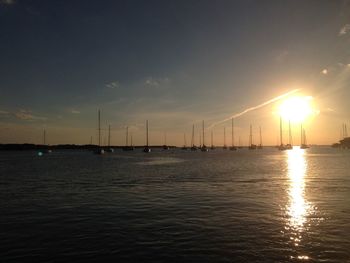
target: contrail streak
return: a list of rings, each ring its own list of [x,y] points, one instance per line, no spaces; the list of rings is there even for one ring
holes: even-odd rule
[[[208,129],[210,129],[217,125],[218,125],[231,119],[234,118],[234,119],[239,117],[251,111],[253,111],[263,107],[279,100],[285,97],[294,93],[298,92],[301,89],[295,89],[286,93],[271,99],[256,106],[251,107],[246,109],[241,112],[235,114],[225,119],[212,124]]]

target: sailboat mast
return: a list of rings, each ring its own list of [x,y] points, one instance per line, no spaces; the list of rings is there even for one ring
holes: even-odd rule
[[[149,142],[148,133],[149,132],[148,129],[148,119],[146,122],[146,146],[148,147],[149,146]]]
[[[301,135],[300,139],[301,143],[300,141],[300,145],[303,145],[304,141],[303,143],[303,126],[301,123],[300,132],[300,137]]]
[[[100,119],[100,108],[98,111],[98,138],[99,136],[98,140],[98,144],[100,147],[101,143],[101,134]]]
[[[262,146],[262,139],[261,126],[259,126],[260,140],[260,146]]]
[[[213,131],[211,131],[211,145],[213,148]]]
[[[128,146],[128,140],[129,142],[128,137],[128,125],[126,128],[126,144],[124,145]]]
[[[224,126],[224,146],[226,146],[226,130]]]
[[[250,123],[250,139],[249,137],[250,141],[250,147],[253,143],[252,134],[252,126]]]
[[[282,117],[280,117],[280,145],[283,145],[282,130]]]
[[[289,119],[289,144],[292,145],[292,141],[291,128],[291,123]]]
[[[232,117],[232,147],[234,147],[234,120]]]
[[[187,144],[186,141],[186,133],[184,133],[184,146],[185,148]]]
[[[348,137],[347,126],[348,125],[344,124],[345,131],[344,138],[347,138]]]
[[[203,141],[203,147],[205,145],[205,141],[204,130],[204,119],[202,122],[202,127]]]
[[[43,140],[43,144],[46,145],[46,131],[44,128]]]
[[[133,137],[131,133],[130,137],[131,135],[130,142],[130,146],[133,146]]]
[[[108,147],[110,147],[110,126],[109,124],[108,135]]]
[[[194,147],[194,125],[193,123],[192,132],[191,145],[192,146]]]

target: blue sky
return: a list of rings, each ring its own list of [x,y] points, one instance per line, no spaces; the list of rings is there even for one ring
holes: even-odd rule
[[[190,135],[192,122],[198,124],[204,119],[207,126],[252,106],[257,105],[296,88],[300,89],[300,94],[312,96],[320,113],[308,123],[308,129],[314,143],[329,143],[338,139],[341,122],[348,122],[350,112],[347,100],[350,94],[350,1],[131,1],[61,1],[0,0],[0,90],[0,142],[40,142],[43,128],[47,129],[50,143],[88,143],[91,135],[96,139],[97,108],[102,109],[103,125],[112,124],[113,144],[124,143],[124,128],[128,125],[134,134],[134,141],[140,144],[144,143],[144,121],[149,118],[151,129],[151,143],[162,143],[163,133],[167,131],[169,144],[182,144],[183,131]],[[274,113],[276,105],[272,104],[236,119],[237,136],[242,136],[242,142],[247,141],[249,125],[262,126],[266,143],[275,144],[278,127]],[[230,122],[214,127],[216,144],[221,144],[223,127],[230,126]]]

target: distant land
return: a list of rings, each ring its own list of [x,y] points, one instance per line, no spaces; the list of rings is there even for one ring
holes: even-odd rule
[[[14,150],[12,151],[33,150],[41,150],[45,149],[60,150],[92,150],[100,147],[97,145],[93,145],[89,144],[85,145],[67,144],[52,145],[48,145],[34,144],[25,143],[23,144],[0,144],[0,151],[9,151]],[[121,149],[126,146],[101,146],[101,148],[105,148],[106,149],[108,148]],[[163,145],[156,145],[154,146],[149,146],[152,148],[163,148]],[[136,148],[140,148],[140,149],[144,148],[143,144],[142,146],[133,146]],[[167,146],[170,148],[176,148],[176,146]]]
[[[350,149],[350,137],[347,137],[339,141],[339,143],[334,143],[332,146],[332,147],[337,148],[343,148]]]
[[[122,149],[126,146],[103,146],[99,147],[98,145],[88,144],[85,145],[69,144],[49,145],[35,144],[26,143],[22,144],[0,144],[0,151],[14,151],[37,150],[43,150],[47,149],[54,150],[93,150],[97,148],[101,148],[106,149],[110,148],[117,149]],[[332,147],[346,148],[350,149],[350,136],[344,145],[344,143],[333,144]],[[159,149],[163,149],[164,145],[153,145],[149,148]],[[316,147],[314,146],[321,147],[330,147],[330,145],[317,145],[313,144],[309,146]],[[137,146],[132,146],[136,149],[142,149],[146,146],[142,145]],[[168,145],[170,149],[180,148],[182,147]],[[265,146],[263,147],[269,148],[273,148],[277,146]],[[223,146],[215,146],[216,149],[221,149]],[[247,146],[243,146],[242,148],[247,148]]]

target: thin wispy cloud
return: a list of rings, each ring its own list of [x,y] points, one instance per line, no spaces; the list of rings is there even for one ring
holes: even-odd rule
[[[120,88],[120,84],[119,81],[115,81],[111,82],[105,85],[107,88],[114,89]]]
[[[0,110],[0,115],[8,115],[9,113],[10,112]]]
[[[217,125],[218,125],[231,119],[234,118],[234,119],[242,116],[249,112],[256,110],[275,102],[284,98],[299,91],[301,89],[295,89],[286,93],[271,99],[260,104],[255,106],[250,107],[246,109],[227,118],[215,123],[208,127],[208,129],[210,129]]]
[[[338,34],[338,36],[342,36],[346,34],[350,31],[350,24],[347,24],[343,26],[340,30]]]
[[[80,114],[81,112],[77,110],[72,109],[71,112],[73,114]]]
[[[157,78],[149,77],[145,80],[144,84],[147,86],[154,87],[156,88],[163,87],[168,84],[169,84],[170,81],[169,78]]]
[[[32,114],[31,111],[26,110],[22,109],[13,114],[17,119],[29,121],[45,121],[48,119],[45,117],[37,116]]]

